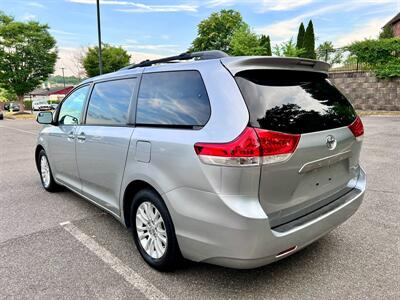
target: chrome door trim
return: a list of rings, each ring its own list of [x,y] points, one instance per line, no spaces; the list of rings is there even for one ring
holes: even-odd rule
[[[315,169],[316,169],[327,166],[332,165],[342,160],[346,159],[350,157],[351,152],[350,150],[348,151],[342,152],[337,154],[320,159],[309,162],[303,165],[298,172],[301,174],[302,173],[306,173]]]

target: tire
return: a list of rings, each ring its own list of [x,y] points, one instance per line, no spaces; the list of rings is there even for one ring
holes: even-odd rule
[[[132,227],[132,231],[135,244],[139,252],[145,261],[152,267],[157,270],[166,272],[175,270],[181,262],[182,258],[177,241],[172,220],[165,204],[159,195],[154,191],[150,189],[145,189],[140,191],[134,196],[131,207],[130,219]],[[140,220],[146,221],[145,217],[149,215],[144,213],[146,208],[156,217],[158,211],[159,215],[161,216],[162,222],[159,221],[160,219],[155,218],[157,225],[149,225],[149,227],[142,227],[147,225]],[[141,240],[140,241],[138,236],[139,232],[143,235],[148,237]],[[148,242],[150,245],[149,249],[144,249]],[[166,236],[166,243],[162,242]],[[148,241],[153,239],[153,244]],[[154,252],[150,250],[154,248]],[[160,251],[164,249],[164,252]]]
[[[42,185],[46,191],[51,192],[55,192],[59,191],[60,187],[54,180],[54,179],[50,166],[46,153],[43,149],[39,152],[38,159],[38,167],[41,181]],[[43,173],[47,171],[42,172],[42,168],[45,167],[42,163],[43,159],[47,162],[47,166],[48,170],[47,177]]]

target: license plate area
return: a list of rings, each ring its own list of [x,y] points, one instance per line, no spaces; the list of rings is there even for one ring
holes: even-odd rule
[[[330,165],[318,167],[300,175],[302,178],[294,193],[294,199],[297,199],[297,201],[307,196],[308,199],[317,199],[321,197],[325,197],[330,194],[338,191],[346,187],[349,180],[351,176],[349,170],[349,159],[343,159]]]

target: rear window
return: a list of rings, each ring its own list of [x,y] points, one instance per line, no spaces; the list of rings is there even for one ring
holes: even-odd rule
[[[312,72],[272,70],[253,70],[240,72],[236,76],[236,80],[248,107],[250,115],[250,123],[253,127],[295,134],[312,132],[331,129],[349,125],[355,120],[356,114],[352,106],[340,91],[336,88],[326,79],[326,75]]]
[[[204,126],[207,122],[210,116],[211,110],[209,101],[203,81],[199,72],[195,71],[176,71],[172,72],[154,73],[143,74],[138,97],[136,120],[137,125],[188,128],[199,126]]]

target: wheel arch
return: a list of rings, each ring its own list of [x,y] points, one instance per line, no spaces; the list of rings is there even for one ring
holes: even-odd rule
[[[163,197],[161,195],[154,186],[147,182],[143,180],[138,179],[133,181],[129,183],[125,189],[123,197],[123,212],[122,210],[123,221],[126,227],[129,228],[131,227],[130,216],[130,210],[133,199],[137,192],[144,189],[150,189],[157,193],[160,197],[164,201]]]
[[[44,150],[45,151],[44,147],[42,145],[38,144],[36,147],[35,152],[35,162],[37,170],[40,171],[39,168],[39,154],[41,150]]]

